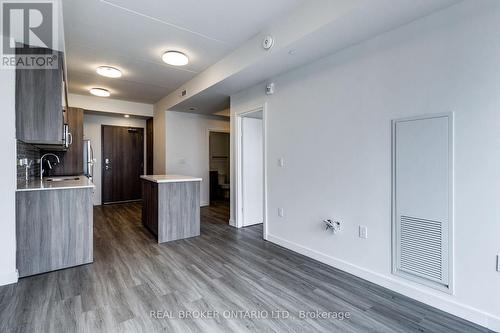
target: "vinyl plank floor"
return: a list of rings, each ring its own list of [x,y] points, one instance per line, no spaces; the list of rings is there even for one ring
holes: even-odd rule
[[[263,240],[261,225],[240,229],[228,226],[229,208],[228,203],[218,202],[201,210],[201,236],[158,245],[153,236],[141,225],[141,206],[137,203],[95,207],[94,212],[94,264],[87,265],[20,279],[18,284],[0,287],[0,332],[219,332],[446,332],[489,333],[486,329],[423,304]],[[331,318],[296,318],[299,311],[317,311],[349,311],[351,318],[342,320]],[[168,317],[158,318],[157,311]],[[198,318],[203,313],[210,318]],[[246,311],[254,311],[253,316]]]

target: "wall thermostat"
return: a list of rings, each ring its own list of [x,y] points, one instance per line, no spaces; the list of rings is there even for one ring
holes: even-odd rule
[[[272,36],[268,35],[263,40],[262,45],[264,49],[268,50],[272,48],[274,44],[274,38]]]
[[[266,95],[270,95],[274,94],[274,83],[270,83],[266,85]]]

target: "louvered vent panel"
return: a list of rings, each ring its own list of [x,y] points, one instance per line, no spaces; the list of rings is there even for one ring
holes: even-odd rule
[[[400,221],[400,259],[399,268],[403,271],[437,282],[443,282],[443,223],[441,222],[406,216],[401,216]]]

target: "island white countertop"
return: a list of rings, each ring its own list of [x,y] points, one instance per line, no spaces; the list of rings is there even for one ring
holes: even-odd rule
[[[63,178],[66,180],[54,181],[48,181],[51,177],[42,179],[44,180],[36,179],[32,179],[27,182],[25,181],[18,181],[17,186],[17,191],[28,191],[51,190],[69,189],[88,188],[94,188],[95,186],[87,177],[83,176],[75,176],[73,177],[53,177],[56,178]]]
[[[164,183],[181,182],[185,182],[202,181],[202,178],[192,177],[193,176],[177,175],[145,175],[141,176],[141,179],[157,183]]]

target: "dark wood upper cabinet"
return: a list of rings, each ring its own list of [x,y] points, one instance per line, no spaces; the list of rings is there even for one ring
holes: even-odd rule
[[[16,69],[16,138],[27,143],[40,144],[62,145],[64,140],[64,135],[63,131],[64,119],[63,109],[64,87],[63,52],[58,52],[58,59],[59,65],[57,69]],[[48,49],[40,48],[33,48],[29,50],[34,54],[43,54],[56,52]]]
[[[60,158],[61,163],[53,165],[53,169],[48,172],[52,176],[58,176],[83,175],[83,135],[84,109],[68,107],[66,110],[67,123],[72,137],[72,143],[66,152],[55,152]]]

